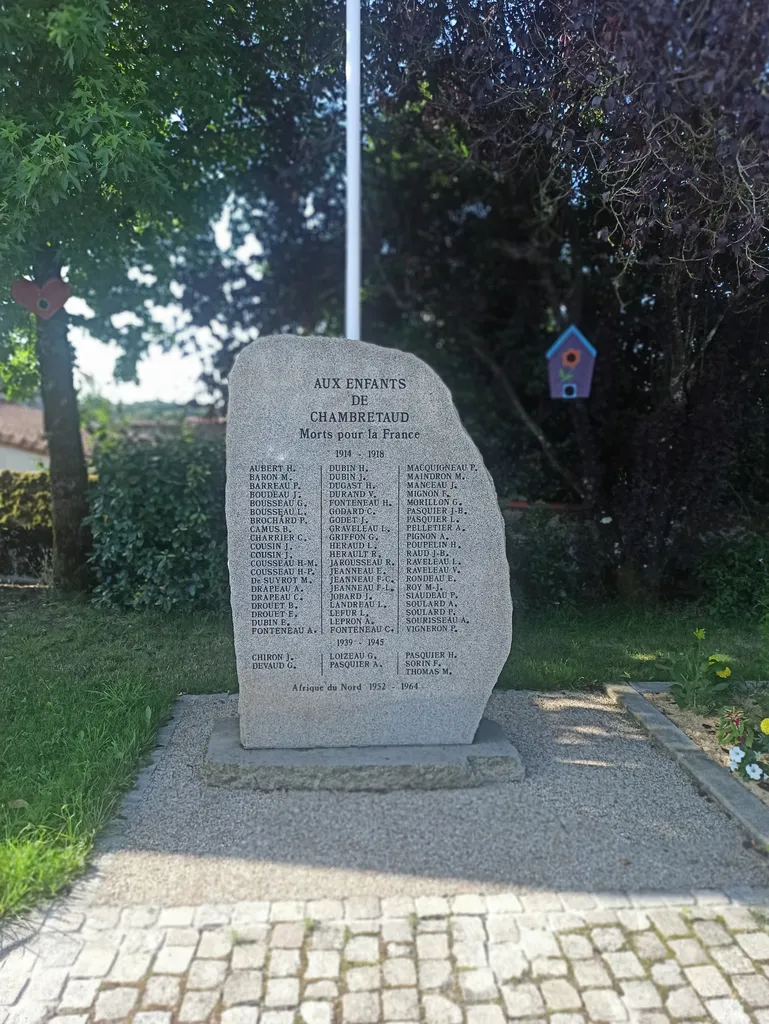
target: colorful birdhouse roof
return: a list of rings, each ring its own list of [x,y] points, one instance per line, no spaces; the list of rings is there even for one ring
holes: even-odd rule
[[[598,352],[576,326],[571,325],[560,335],[546,353],[546,359],[551,359],[559,349],[567,343],[573,346],[578,345],[582,346],[594,359]]]

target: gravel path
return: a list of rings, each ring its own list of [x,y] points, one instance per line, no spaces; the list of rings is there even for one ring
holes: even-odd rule
[[[369,793],[255,793],[202,786],[198,773],[214,719],[236,712],[236,698],[221,696],[188,698],[182,703],[178,722],[120,832],[108,839],[98,860],[92,900],[107,904],[149,903],[169,906],[249,899],[310,899],[375,894],[379,896],[447,894],[467,891],[508,892],[686,891],[769,884],[768,862],[746,845],[742,833],[720,809],[698,794],[690,780],[663,752],[656,750],[612,701],[601,695],[506,692],[493,695],[487,713],[505,727],[522,754],[528,775],[524,782],[468,791]]]

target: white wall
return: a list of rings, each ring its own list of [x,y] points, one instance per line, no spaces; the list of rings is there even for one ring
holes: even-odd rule
[[[16,448],[0,444],[0,470],[27,471],[33,472],[49,468],[49,456],[36,453],[32,453]]]

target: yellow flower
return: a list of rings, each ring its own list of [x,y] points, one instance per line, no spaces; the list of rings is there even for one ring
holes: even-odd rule
[[[723,670],[715,672],[717,676],[725,679],[731,676],[731,669],[727,665]]]
[[[769,718],[766,718],[761,721],[760,726],[761,732],[769,736]]]
[[[694,629],[694,636],[698,639],[702,640],[705,639],[705,632],[704,628]]]

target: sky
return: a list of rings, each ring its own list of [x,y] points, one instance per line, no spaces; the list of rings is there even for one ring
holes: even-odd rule
[[[185,354],[175,349],[165,353],[158,344],[150,346],[147,355],[138,365],[138,384],[130,384],[114,381],[114,366],[121,349],[116,345],[109,345],[91,337],[84,329],[71,329],[70,336],[75,352],[77,383],[82,392],[100,394],[113,402],[125,404],[155,400],[178,403],[184,403],[197,399],[204,402],[211,400],[199,382],[201,371],[210,368],[210,354],[217,345],[210,330],[206,327],[197,333],[198,344],[202,351],[194,354]],[[217,247],[223,252],[228,252],[232,244],[232,237],[229,227],[229,211],[225,210],[223,216],[214,225],[214,234]],[[247,235],[243,245],[232,253],[246,267],[263,252],[254,235]],[[73,296],[64,307],[69,313],[85,316],[93,315],[84,301]],[[158,312],[158,319],[172,318],[181,312],[180,308],[173,306]]]

